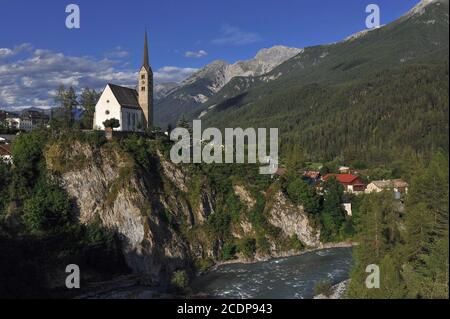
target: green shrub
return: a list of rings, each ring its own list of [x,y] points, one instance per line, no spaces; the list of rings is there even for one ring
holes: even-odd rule
[[[14,190],[13,188],[14,195],[23,199],[28,197],[31,190],[34,186],[44,169],[43,166],[43,151],[48,138],[47,132],[43,130],[38,130],[28,133],[19,135],[12,145],[12,154],[14,161],[13,180]]]
[[[182,291],[183,291],[188,288],[189,284],[189,278],[186,272],[187,271],[182,270],[181,271],[177,271],[173,273],[173,275],[171,279],[171,283],[177,290]]]
[[[309,186],[307,183],[300,178],[297,178],[290,182],[287,186],[286,192],[290,200],[296,204],[300,204],[304,206],[305,210],[310,214],[315,214],[319,213],[320,209],[320,197],[317,193],[314,187]]]
[[[254,256],[256,252],[256,240],[252,238],[244,238],[239,242],[238,247],[238,251],[242,254],[244,258],[249,259],[253,259]]]
[[[270,244],[266,237],[264,236],[258,236],[256,242],[257,251],[263,254],[267,254],[266,255],[270,253]]]
[[[199,258],[201,259],[197,259],[195,263],[196,269],[196,270],[200,272],[204,272],[208,270],[214,265],[214,261],[210,258]]]
[[[223,212],[219,212],[217,213],[211,214],[208,218],[208,222],[207,220],[209,230],[211,235],[216,238],[223,239],[227,237],[229,235],[230,231],[231,216],[230,215]]]
[[[34,194],[29,198],[25,200],[23,210],[23,221],[27,229],[32,233],[38,233],[42,234],[49,233],[56,233],[63,232],[70,224],[70,209],[71,205],[69,200],[67,194],[58,187],[54,185],[50,185],[43,183],[36,187]]]
[[[293,250],[300,251],[304,249],[305,247],[303,243],[301,242],[296,234],[295,234],[291,236],[289,242],[290,240],[290,245]]]
[[[235,245],[231,243],[225,243],[222,248],[221,253],[221,259],[225,261],[234,259],[235,257],[236,252],[237,248],[236,245]]]
[[[10,165],[6,164],[1,160],[0,161],[0,214],[1,214],[9,199],[9,186],[11,182],[11,169]]]
[[[84,237],[82,243],[88,246],[96,246],[103,245],[109,248],[113,244],[114,240],[114,236],[113,232],[109,231],[110,230],[105,229],[99,216],[96,216],[95,221],[85,226],[85,232]]]
[[[314,290],[315,295],[323,295],[327,297],[329,297],[332,293],[332,286],[330,282],[328,281],[323,281],[319,282],[315,285]]]

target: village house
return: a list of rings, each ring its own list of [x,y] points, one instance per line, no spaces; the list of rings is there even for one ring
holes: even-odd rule
[[[408,183],[400,179],[395,179],[391,180],[384,180],[372,181],[367,187],[365,191],[367,193],[377,193],[381,192],[385,190],[390,190],[394,192],[396,197],[396,198],[400,198],[404,195],[408,193],[408,187],[409,187]]]
[[[344,191],[347,193],[356,194],[363,194],[366,188],[366,184],[357,176],[350,174],[326,174],[322,179],[323,181],[327,181],[328,179],[333,177],[344,187]]]
[[[12,163],[11,146],[11,144],[6,144],[2,143],[1,145],[0,143],[0,160],[1,160],[6,163]]]
[[[14,113],[6,112],[5,113],[5,117],[3,123],[5,123],[5,126],[13,130],[18,130],[20,129],[21,119],[19,115]]]
[[[41,127],[45,127],[49,122],[49,116],[48,116],[42,112],[37,111],[33,110],[27,110],[21,114],[20,119],[19,128],[24,131],[29,132],[37,128]]]
[[[340,174],[349,174],[351,173],[350,168],[351,167],[341,166],[340,166],[338,170]]]

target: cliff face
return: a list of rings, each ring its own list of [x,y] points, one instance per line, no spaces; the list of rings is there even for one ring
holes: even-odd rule
[[[273,203],[269,215],[271,224],[281,229],[283,233],[290,237],[294,235],[303,243],[310,247],[315,248],[320,246],[320,232],[312,226],[302,206],[297,206],[288,201],[282,192],[278,191],[274,196]]]
[[[183,180],[183,175],[173,167],[161,171],[168,173],[168,180],[162,180],[166,175],[160,176],[158,170],[159,162],[154,170],[147,172],[135,166],[131,158],[125,154],[112,148],[103,148],[95,153],[88,145],[76,143],[68,154],[64,154],[63,158],[53,158],[47,153],[47,165],[49,170],[59,172],[61,184],[76,203],[78,208],[77,212],[80,223],[87,224],[93,221],[98,215],[106,228],[116,231],[120,236],[123,246],[123,252],[129,267],[135,272],[144,273],[156,281],[168,276],[176,269],[191,269],[191,259],[188,246],[170,223],[168,219],[169,209],[171,214],[181,219],[185,218],[195,224],[200,216],[194,216],[186,201],[175,196],[176,191],[168,194],[165,190],[165,183],[169,183],[179,191],[187,190]],[[79,159],[83,165],[68,167],[64,171],[57,167],[56,163],[64,158]]]
[[[219,242],[211,242],[206,238],[185,238],[182,228],[191,229],[203,225],[210,214],[214,214],[216,195],[206,178],[200,186],[200,194],[195,201],[189,200],[190,188],[190,179],[183,168],[166,160],[159,151],[155,154],[150,169],[144,169],[135,163],[131,156],[110,144],[97,149],[85,144],[75,142],[70,149],[63,151],[61,145],[52,145],[46,152],[47,169],[56,177],[75,203],[77,217],[82,224],[89,224],[99,217],[105,227],[116,232],[120,237],[122,244],[122,250],[128,265],[134,272],[146,274],[155,282],[167,281],[175,270],[193,270],[194,259],[207,258],[217,259]],[[274,197],[269,220],[274,225],[280,228],[285,235],[291,237],[294,233],[306,246],[319,246],[319,236],[310,225],[307,217],[302,208],[289,204],[284,196],[280,193]],[[254,205],[254,201],[242,185],[235,189],[242,196],[241,201],[250,208]],[[254,232],[250,223],[246,223],[246,233]]]

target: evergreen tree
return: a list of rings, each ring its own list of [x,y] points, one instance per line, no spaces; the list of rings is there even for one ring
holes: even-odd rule
[[[448,285],[449,231],[448,227],[449,193],[449,182],[448,157],[438,154],[432,161],[428,167],[420,167],[412,182],[407,200],[406,235],[404,248],[407,262],[405,268],[404,275],[408,288],[410,297],[417,298],[448,298]]]
[[[94,89],[84,88],[81,93],[80,98],[80,105],[84,110],[83,116],[81,120],[81,128],[86,129],[93,129],[93,119],[96,105],[100,97],[100,93],[97,93]]]
[[[336,240],[339,233],[341,227],[345,221],[345,212],[342,206],[344,193],[344,188],[334,177],[330,177],[324,184],[323,189],[324,194],[323,197],[324,198],[323,207],[321,214],[322,230],[321,232],[323,240],[330,241]]]
[[[310,186],[304,181],[300,178],[295,178],[292,182],[288,184],[287,189],[287,193],[289,197],[294,203],[303,205],[306,211],[310,214],[316,214],[320,212],[320,198],[316,191],[314,187]]]

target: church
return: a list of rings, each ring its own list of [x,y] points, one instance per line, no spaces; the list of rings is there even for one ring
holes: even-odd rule
[[[138,75],[137,89],[130,88],[112,84],[107,84],[96,105],[94,116],[94,130],[105,130],[103,123],[107,120],[112,119],[118,119],[121,127],[115,128],[116,131],[133,132],[143,131],[147,128],[152,127],[153,123],[153,73],[149,63],[148,44],[147,33],[145,33],[143,62]]]

